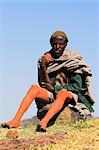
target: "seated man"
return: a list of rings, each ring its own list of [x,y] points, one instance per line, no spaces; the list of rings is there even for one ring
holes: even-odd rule
[[[16,128],[20,125],[19,124],[21,118],[25,112],[29,107],[34,99],[36,100],[39,99],[47,103],[51,103],[51,106],[45,116],[40,120],[40,124],[37,127],[37,131],[45,132],[46,131],[46,127],[50,119],[61,110],[64,104],[65,103],[78,110],[79,114],[80,113],[85,119],[87,115],[91,115],[92,114],[90,113],[94,111],[92,107],[92,106],[94,102],[90,93],[90,84],[89,79],[92,75],[92,74],[89,68],[85,63],[78,53],[72,51],[66,50],[65,51],[66,44],[67,46],[68,40],[67,36],[64,32],[60,31],[55,31],[52,35],[50,39],[50,44],[51,42],[52,49],[46,53],[39,59],[38,64],[38,75],[39,85],[41,86],[35,85],[33,84],[30,88],[26,95],[23,99],[21,104],[16,114],[12,120],[8,122],[2,124],[3,129],[4,128]]]

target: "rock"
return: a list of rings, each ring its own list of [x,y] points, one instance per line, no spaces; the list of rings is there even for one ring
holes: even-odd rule
[[[79,116],[78,112],[76,112],[73,110],[71,110],[68,106],[66,107],[65,107],[63,111],[61,111],[57,118],[58,119],[64,119],[68,121],[78,120],[80,118],[80,114]]]
[[[17,131],[15,130],[9,130],[6,135],[6,137],[10,139],[15,139],[19,137],[17,136],[19,136]]]
[[[38,125],[39,121],[40,120],[36,117],[38,116],[34,116],[34,117],[27,119],[25,119],[21,121],[19,126],[21,127],[19,128],[23,128],[28,126],[29,127],[33,126],[34,125]]]

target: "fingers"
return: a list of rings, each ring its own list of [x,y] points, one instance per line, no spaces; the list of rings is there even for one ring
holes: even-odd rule
[[[48,63],[52,61],[53,59],[50,53],[46,53],[44,56],[47,62]]]

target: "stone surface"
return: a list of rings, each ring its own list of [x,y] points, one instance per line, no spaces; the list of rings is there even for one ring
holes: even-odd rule
[[[80,115],[78,114],[79,113],[72,110],[67,106],[68,107],[65,107],[63,111],[58,115],[57,119],[66,119],[68,121],[78,120],[80,117]]]
[[[10,139],[15,139],[19,137],[17,136],[19,136],[17,131],[15,130],[9,130],[6,135],[6,137]]]
[[[33,125],[38,125],[39,121],[40,120],[36,117],[38,116],[35,116],[29,119],[26,119],[21,121],[19,127],[20,125],[20,129],[22,127],[23,128],[29,126],[27,127],[31,127]]]

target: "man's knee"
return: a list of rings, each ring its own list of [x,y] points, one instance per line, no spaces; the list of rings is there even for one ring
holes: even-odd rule
[[[62,89],[56,94],[59,96],[63,95],[64,93],[66,96],[68,91],[66,89]]]
[[[35,84],[33,84],[32,83],[31,88],[35,89],[33,88],[38,88],[39,86]]]
[[[61,89],[57,94],[57,96],[64,96],[64,97],[72,99],[73,97],[71,93],[72,92],[67,91],[67,89]]]

